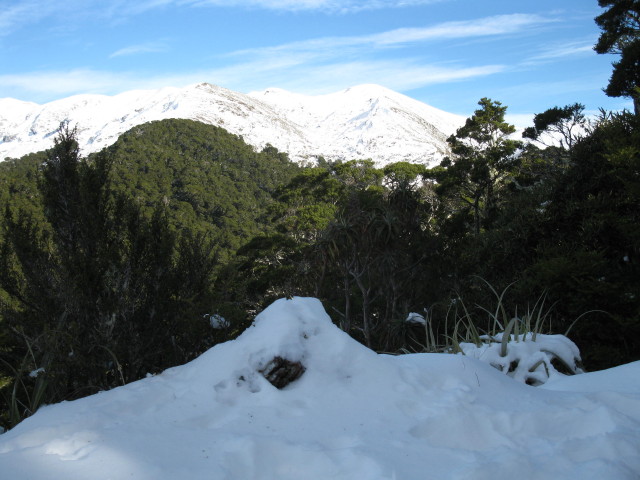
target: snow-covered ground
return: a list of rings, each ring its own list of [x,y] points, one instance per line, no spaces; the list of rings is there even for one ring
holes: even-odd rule
[[[297,298],[277,301],[256,318],[254,325],[234,341],[216,346],[192,362],[138,382],[79,400],[45,407],[0,438],[0,478],[5,479],[81,480],[132,479],[144,480],[211,479],[242,480],[256,479],[301,480],[330,479],[366,480],[373,479],[545,479],[640,479],[640,362],[600,372],[554,378],[542,387],[530,387],[509,377],[481,361],[467,356],[442,354],[379,355],[360,345],[333,325],[318,300]],[[260,374],[275,356],[302,363],[306,370],[298,379],[279,391]]]

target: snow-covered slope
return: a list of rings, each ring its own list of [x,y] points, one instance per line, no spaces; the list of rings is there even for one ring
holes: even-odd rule
[[[327,480],[454,479],[495,480],[529,479],[632,480],[640,476],[640,361],[617,369],[571,378],[556,378],[550,389],[520,384],[481,361],[456,354],[379,355],[359,344],[332,324],[318,299],[280,299],[258,316],[253,325],[236,340],[216,346],[190,363],[125,386],[76,401],[47,406],[0,438],[0,477],[9,479],[86,480],[129,479],[143,480],[208,479],[239,480]],[[307,371],[283,389],[277,389],[260,374],[275,356],[303,364]]]
[[[364,85],[333,94],[313,97],[294,94],[276,89],[246,95],[203,83],[183,88],[165,88],[157,90],[126,92],[115,96],[79,95],[40,105],[8,98],[0,99],[0,160],[50,148],[57,128],[62,121],[67,120],[79,129],[79,139],[84,155],[96,151],[115,142],[119,135],[137,125],[150,121],[171,118],[187,118],[223,127],[232,133],[243,136],[244,140],[259,150],[269,143],[298,161],[310,160],[322,154],[327,159],[371,158],[380,165],[402,160],[432,164],[438,162],[446,150],[446,138],[463,122],[462,118],[439,110],[380,86]]]
[[[261,93],[249,94],[269,104],[286,118],[301,126],[307,137],[312,148],[311,155],[323,155],[328,158],[372,158],[379,163],[388,163],[398,161],[408,161],[424,163],[432,163],[446,154],[447,148],[446,138],[453,133],[465,120],[461,117],[447,113],[403,95],[377,85],[362,85],[335,93],[312,97],[297,95],[278,89],[269,89]]]

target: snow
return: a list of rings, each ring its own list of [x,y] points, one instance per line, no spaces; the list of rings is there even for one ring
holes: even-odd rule
[[[634,394],[638,392],[638,384],[640,381],[638,375],[640,371],[640,360],[632,363],[616,367],[603,371],[592,372],[586,375],[567,376],[562,376],[552,379],[545,384],[542,388],[560,391],[593,392],[613,392]]]
[[[191,119],[222,127],[234,134],[241,135],[246,142],[260,150],[268,143],[289,154],[292,160],[304,163],[321,155],[330,160],[373,159],[379,166],[400,160],[437,164],[447,149],[446,137],[464,122],[463,118],[437,109],[377,85],[363,85],[330,95],[306,96],[276,89],[244,94],[205,83],[180,88],[168,87],[156,90],[140,90],[125,92],[114,96],[94,95],[78,95],[41,105],[8,98],[0,99],[0,161],[51,148],[57,128],[65,119],[78,128],[78,138],[83,155],[95,152],[114,143],[119,135],[138,125],[151,121],[173,118]]]
[[[207,317],[212,328],[217,329],[224,329],[229,327],[230,326],[230,322],[220,315],[218,314],[214,314],[210,315],[205,315],[205,317]]]
[[[465,355],[485,362],[518,381],[532,385],[540,385],[562,374],[558,372],[552,361],[557,360],[572,372],[579,373],[583,372],[580,366],[581,361],[579,349],[570,339],[563,335],[533,334],[510,335],[505,345],[506,350],[503,356],[502,347],[503,333],[499,333],[492,337],[485,335],[480,336],[481,344],[477,345],[473,343],[461,343],[460,347]]]
[[[45,372],[44,368],[41,367],[34,370],[29,373],[29,377],[34,378],[38,377],[38,375]]]
[[[432,165],[437,164],[449,150],[445,139],[464,123],[464,118],[435,108],[378,85],[366,84],[353,87],[336,93],[314,96],[295,95],[280,89],[271,88],[263,92],[253,92],[249,95],[271,105],[280,114],[299,125],[309,138],[313,155],[322,155],[327,158],[352,159],[372,158],[376,164],[381,165],[397,161],[426,162]]]
[[[318,300],[309,298],[280,299],[255,318],[254,324],[235,340],[214,347],[190,363],[113,390],[71,402],[48,406],[0,437],[0,470],[2,478],[62,480],[136,479],[140,480],[211,479],[237,480],[258,479],[492,479],[638,479],[640,467],[640,361],[610,370],[569,377],[556,376],[541,388],[520,384],[482,361],[462,355],[436,354],[380,355],[364,347],[334,326]],[[259,373],[276,356],[305,365],[303,376],[279,391]]]
[[[423,315],[420,314],[415,312],[410,312],[405,320],[406,323],[409,323],[421,325],[426,325],[426,320]]]

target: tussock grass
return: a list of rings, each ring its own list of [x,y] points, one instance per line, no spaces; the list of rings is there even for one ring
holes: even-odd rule
[[[582,372],[579,350],[567,337],[568,333],[582,317],[594,311],[585,312],[575,319],[563,334],[552,334],[552,315],[555,304],[548,305],[548,291],[539,296],[534,303],[521,310],[516,307],[515,312],[510,314],[506,305],[506,295],[513,284],[508,285],[505,289],[499,292],[488,282],[482,278],[478,277],[485,285],[492,295],[493,300],[490,306],[475,305],[471,309],[460,295],[456,295],[448,305],[444,321],[446,333],[439,335],[434,330],[434,324],[432,316],[433,309],[427,309],[424,344],[420,344],[423,352],[435,353],[440,352],[469,355],[486,361],[501,371],[528,384],[537,385],[542,384],[555,373],[574,374]]]

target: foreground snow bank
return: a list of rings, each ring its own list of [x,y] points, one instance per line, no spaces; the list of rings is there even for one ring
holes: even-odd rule
[[[373,353],[336,328],[316,299],[278,300],[255,319],[254,325],[236,340],[216,346],[191,363],[117,389],[80,400],[46,407],[0,438],[0,471],[5,479],[137,479],[141,480],[208,479],[244,480],[249,479],[505,479],[637,479],[640,472],[640,362],[613,371],[582,374],[578,385],[573,378],[556,377],[542,389],[520,384],[481,361],[459,355],[417,354],[393,357]],[[303,376],[279,391],[259,373],[276,356],[305,365]]]

